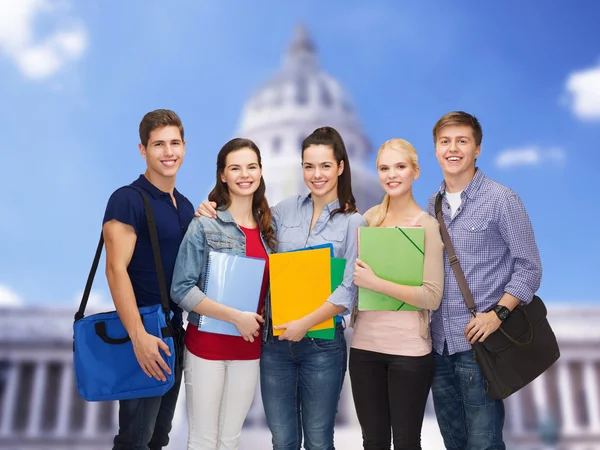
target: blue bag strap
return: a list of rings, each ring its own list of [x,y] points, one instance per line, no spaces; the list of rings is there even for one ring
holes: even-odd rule
[[[122,188],[131,188],[140,193],[143,199],[145,208],[145,212],[148,224],[159,286],[162,306],[165,314],[168,328],[171,328],[170,319],[170,310],[163,265],[160,250],[157,230],[154,213],[147,195],[141,190],[133,186],[126,186]],[[83,318],[99,262],[104,244],[103,232],[101,232],[99,241],[80,304],[79,308],[74,317],[75,322]]]

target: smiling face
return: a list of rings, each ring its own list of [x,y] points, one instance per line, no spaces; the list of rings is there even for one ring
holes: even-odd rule
[[[139,149],[142,156],[146,159],[148,171],[160,177],[169,178],[175,177],[183,161],[185,150],[185,143],[182,138],[178,126],[165,126],[151,131],[148,141],[146,146],[139,144]]]
[[[436,156],[444,174],[444,178],[450,181],[456,181],[462,184],[468,183],[473,178],[475,171],[475,161],[480,153],[480,146],[477,145],[473,133],[473,129],[467,125],[449,125],[440,129],[437,134],[435,145]]]
[[[221,175],[221,181],[227,185],[231,197],[243,197],[252,196],[259,186],[262,175],[262,170],[259,164],[258,157],[255,151],[247,147],[230,152],[226,157],[225,162],[225,167]]]
[[[343,161],[338,165],[334,155],[333,147],[327,145],[311,145],[303,151],[303,162],[302,160],[304,182],[311,192],[311,196],[313,200],[317,198],[324,200],[326,204],[333,202],[338,198],[337,190],[338,184],[338,178],[342,173],[344,169]]]
[[[412,182],[419,177],[419,168],[411,160],[407,151],[391,148],[383,148],[379,154],[377,160],[377,167],[379,179],[382,186],[386,193],[391,197],[399,197],[411,192],[412,188]]]

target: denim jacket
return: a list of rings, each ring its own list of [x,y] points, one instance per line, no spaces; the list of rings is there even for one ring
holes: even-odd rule
[[[226,209],[217,210],[217,219],[210,219],[203,217],[195,217],[190,224],[180,246],[175,265],[170,298],[189,314],[187,319],[191,324],[198,325],[201,316],[192,310],[207,296],[199,287],[203,285],[205,276],[208,253],[212,250],[224,253],[239,255],[246,255],[246,239],[243,232]],[[265,340],[270,326],[270,312],[269,289],[265,301],[265,323],[263,327],[263,340]],[[261,233],[261,241],[268,255],[272,253]]]

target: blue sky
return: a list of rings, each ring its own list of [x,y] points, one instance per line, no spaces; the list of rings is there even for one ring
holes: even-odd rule
[[[592,0],[550,3],[544,1],[462,2],[375,2],[179,1],[77,2],[65,0],[23,0],[0,4],[0,120],[2,124],[4,168],[0,183],[0,302],[36,305],[73,305],[78,292],[83,289],[99,233],[106,200],[114,189],[133,180],[146,167],[137,150],[137,127],[145,111],[167,107],[180,113],[186,129],[187,154],[177,187],[197,204],[212,184],[215,156],[221,145],[235,133],[245,100],[280,67],[282,55],[298,22],[306,25],[317,47],[322,68],[337,78],[351,96],[365,132],[375,148],[392,136],[411,140],[420,155],[422,175],[415,187],[416,200],[423,206],[442,178],[434,156],[430,129],[439,117],[450,110],[462,109],[477,114],[485,129],[480,166],[488,176],[515,189],[523,199],[533,222],[545,269],[540,294],[550,302],[599,303],[600,297],[592,288],[600,246],[595,224],[600,218],[592,193],[592,177],[600,162],[600,32],[597,25],[600,5]],[[108,295],[102,269],[97,280],[98,295],[106,300]]]

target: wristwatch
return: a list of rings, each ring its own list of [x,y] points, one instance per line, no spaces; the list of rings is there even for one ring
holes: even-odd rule
[[[503,322],[509,317],[511,312],[507,307],[497,304],[493,309],[493,310],[497,315],[499,319]]]

